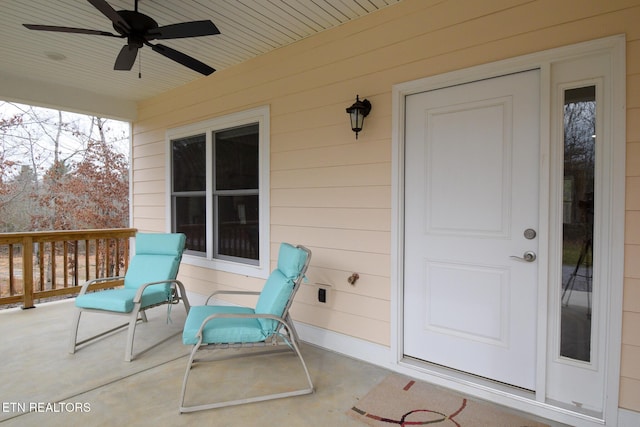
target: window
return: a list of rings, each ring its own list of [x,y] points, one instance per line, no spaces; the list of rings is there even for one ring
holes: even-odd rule
[[[268,207],[268,176],[269,171],[268,146],[268,108],[265,107],[210,120],[206,122],[170,130],[167,136],[170,156],[169,167],[170,227],[172,231],[184,233],[187,237],[185,262],[231,272],[261,277],[267,277],[269,264]]]
[[[593,279],[592,270],[594,263],[593,251],[596,141],[596,86],[591,85],[564,90],[564,180],[563,203],[563,230],[561,315],[560,356],[586,362],[591,362],[592,320]]]

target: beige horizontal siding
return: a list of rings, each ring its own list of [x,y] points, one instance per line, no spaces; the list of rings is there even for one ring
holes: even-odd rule
[[[140,161],[148,159],[159,158],[164,158],[166,154],[166,142],[164,139],[160,141],[155,141],[139,146],[134,147],[134,161]]]
[[[272,207],[271,212],[271,221],[272,225],[307,227],[318,227],[323,229],[354,230],[370,230],[389,231],[391,220],[391,213],[389,209],[383,209],[352,207],[299,207],[295,206],[290,208],[280,207]]]
[[[627,409],[633,410],[640,407],[640,381],[638,381],[628,377],[622,376],[620,382],[620,394],[619,407]]]
[[[390,238],[390,233],[382,231],[356,230],[307,227],[297,227],[289,225],[283,226],[278,226],[272,225],[271,232],[282,241],[297,241],[306,245],[317,248],[328,248],[349,251],[356,251],[366,253],[389,254]]]
[[[308,277],[311,277],[313,281],[309,280],[307,285],[316,287],[328,285],[333,291],[350,293],[348,294],[360,295],[379,300],[389,300],[388,277],[380,275],[366,274],[350,270],[341,270],[334,268],[325,268],[313,266],[309,269],[309,273]],[[359,273],[359,278],[354,285],[348,284],[347,278],[354,273]]]
[[[626,183],[625,262],[625,275],[623,307],[623,327],[621,365],[620,399],[619,406],[623,408],[640,411],[640,37],[638,25],[629,28],[627,35],[627,111],[626,134],[627,138]],[[632,10],[625,19],[625,23],[634,18],[638,22],[637,5],[634,14]]]
[[[152,194],[160,194],[164,195],[165,188],[164,187],[164,179],[162,182],[156,181],[144,181],[138,182],[134,181],[132,184],[134,197],[139,194],[149,195]],[[134,201],[134,209],[137,205],[138,207],[137,202]],[[161,207],[164,207],[164,198]]]
[[[272,188],[271,195],[271,204],[275,207],[313,207],[366,208],[385,208],[390,210],[391,190],[391,186],[368,186],[366,187],[347,187],[329,188],[325,187],[315,188],[282,188],[280,189]]]
[[[640,313],[640,278],[626,278],[624,285],[624,300],[623,307],[624,311]]]
[[[365,165],[337,166],[310,169],[300,169],[281,171],[272,171],[271,176],[272,188],[304,188],[358,186],[379,185],[390,185],[390,178],[391,166],[389,162],[382,164],[369,164]]]
[[[297,304],[292,307],[292,317],[298,321],[314,325],[318,327],[337,332],[350,336],[353,330],[359,330],[358,338],[377,343],[383,342],[389,334],[389,321],[378,321],[368,317],[356,316],[349,313],[333,310],[316,305],[307,305]]]
[[[389,163],[389,147],[388,140],[359,144],[355,143],[323,146],[314,148],[310,148],[309,144],[299,143],[287,151],[272,152],[271,159],[271,171],[296,169],[319,168],[340,165],[346,166],[385,163]],[[282,140],[288,139],[283,135],[273,137],[279,139],[278,148],[283,148]],[[344,126],[344,117],[342,117],[341,130]],[[293,141],[300,141],[300,137],[295,137]],[[349,133],[347,137],[353,137],[353,133]],[[347,130],[350,131],[347,125]]]
[[[134,124],[133,225],[141,229],[163,231],[165,226],[165,130],[262,105],[270,105],[271,147],[271,246],[274,259],[279,241],[307,244],[314,252],[309,278],[293,308],[294,318],[312,325],[389,346],[390,342],[390,278],[392,85],[403,82],[556,47],[622,33],[627,37],[627,174],[624,314],[620,407],[640,411],[640,236],[640,24],[640,0],[500,0],[445,2],[437,0],[405,0],[399,4],[322,33],[139,104],[139,120]],[[217,288],[260,289],[259,280],[184,265],[180,273],[190,290],[203,294]],[[357,141],[349,128],[345,108],[353,102],[357,94],[372,101],[373,108]],[[316,302],[318,284],[330,286],[329,301],[325,305]],[[361,278],[353,287],[346,280],[355,271]]]
[[[164,193],[157,193],[153,194],[149,193],[144,193],[136,195],[136,207],[153,207],[157,209],[158,206],[163,206],[165,202]]]

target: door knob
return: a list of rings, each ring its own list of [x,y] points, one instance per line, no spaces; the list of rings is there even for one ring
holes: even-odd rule
[[[527,262],[532,262],[536,260],[536,256],[535,252],[531,251],[526,251],[523,255],[522,257],[516,256],[510,256],[510,258],[515,259],[516,259]]]

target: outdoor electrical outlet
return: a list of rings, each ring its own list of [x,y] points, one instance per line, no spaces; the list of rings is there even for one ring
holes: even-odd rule
[[[319,288],[318,291],[318,301],[322,303],[326,303],[326,289],[323,288]]]

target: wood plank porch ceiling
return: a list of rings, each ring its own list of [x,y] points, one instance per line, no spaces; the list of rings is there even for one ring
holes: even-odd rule
[[[23,27],[22,23],[78,27],[113,32],[110,21],[85,0],[2,0],[0,10],[0,83],[13,81],[34,82],[76,89],[135,102],[175,88],[203,76],[144,47],[132,71],[113,71],[115,57],[127,40],[89,35],[30,31]],[[227,68],[252,58],[376,11],[402,0],[139,0],[139,11],[152,17],[161,25],[196,20],[211,19],[221,31],[221,35],[187,39],[165,40],[163,44],[186,53],[219,70]],[[115,10],[133,9],[134,0],[107,0]],[[3,90],[0,84],[0,100],[3,100]],[[139,69],[142,73],[142,79],[137,78]]]

